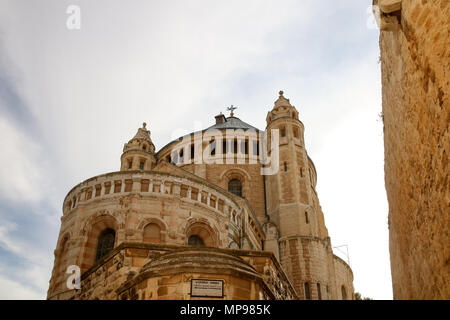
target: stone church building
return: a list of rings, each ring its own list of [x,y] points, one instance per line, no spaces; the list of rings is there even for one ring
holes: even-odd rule
[[[267,113],[267,130],[261,131],[234,116],[232,107],[229,118],[222,114],[215,117],[215,124],[204,130],[192,133],[169,143],[157,152],[145,124],[123,148],[120,171],[102,174],[84,181],[74,187],[64,199],[60,231],[55,253],[54,265],[47,299],[226,299],[354,299],[353,273],[347,263],[333,254],[332,247],[316,191],[316,170],[304,147],[304,127],[298,116],[298,111],[281,92],[272,109]],[[79,289],[67,285],[70,274],[66,273],[69,266],[79,266],[81,278]]]

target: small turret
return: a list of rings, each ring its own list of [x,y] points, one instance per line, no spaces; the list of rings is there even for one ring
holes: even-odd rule
[[[280,90],[279,94],[279,98],[275,101],[274,106],[272,110],[268,112],[266,119],[268,125],[270,124],[269,123],[274,121],[280,118],[290,118],[298,120],[298,112],[296,108],[290,104],[290,103],[289,99],[288,99],[283,96],[284,92]]]
[[[129,142],[125,144],[123,149],[123,153],[121,157],[121,171],[136,170],[151,170],[154,165],[155,165],[156,161],[154,153],[155,151],[155,147],[150,137],[150,131],[146,129],[146,123],[144,122],[142,128],[139,128],[137,133]]]

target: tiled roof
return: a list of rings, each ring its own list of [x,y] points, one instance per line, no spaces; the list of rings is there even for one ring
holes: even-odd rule
[[[206,129],[206,130],[215,129],[221,130],[222,129],[244,129],[244,130],[248,129],[252,129],[257,131],[261,131],[260,130],[244,122],[238,118],[234,117],[228,117],[225,122],[216,124]]]

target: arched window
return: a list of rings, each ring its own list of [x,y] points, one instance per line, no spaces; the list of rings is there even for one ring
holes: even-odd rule
[[[179,153],[179,163],[183,163],[184,161],[184,148],[182,148]]]
[[[305,298],[306,300],[310,300],[311,299],[309,287],[309,283],[305,283],[304,285],[305,289]]]
[[[342,296],[342,300],[347,300],[347,296],[346,289],[344,285],[343,284],[341,288]]]
[[[238,153],[238,142],[236,138],[233,140],[233,153],[236,154]]]
[[[204,246],[204,242],[203,241],[199,236],[195,235],[191,235],[188,240],[188,245],[193,246]]]
[[[322,300],[321,287],[320,283],[317,283],[317,287],[318,297],[319,300]]]
[[[213,156],[216,154],[216,142],[217,141],[213,140],[210,143],[210,155]]]
[[[100,260],[103,257],[110,251],[114,248],[115,236],[115,231],[111,229],[107,229],[101,233],[98,239],[97,251],[96,256],[96,261]]]
[[[238,196],[242,197],[242,185],[239,179],[233,179],[229,181],[228,186],[228,191]]]
[[[195,222],[187,226],[186,232],[186,236],[187,244],[193,246],[197,246],[214,247],[218,246],[218,240],[216,234],[212,228],[207,224],[199,222]]]
[[[160,243],[160,233],[161,229],[160,228],[157,224],[153,223],[149,223],[144,229],[143,241],[147,243]]]

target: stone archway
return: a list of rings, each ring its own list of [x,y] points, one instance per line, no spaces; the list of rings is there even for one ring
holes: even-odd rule
[[[117,246],[118,230],[118,224],[116,219],[112,215],[108,214],[101,214],[103,215],[93,216],[86,222],[84,230],[85,236],[85,241],[83,247],[81,259],[81,265],[80,267],[82,272],[86,271],[96,263],[96,254],[98,243],[98,238],[105,230],[110,229],[114,231],[115,233],[114,247]]]
[[[217,230],[214,230],[206,220],[207,219],[193,219],[188,222],[185,231],[185,244],[188,245],[189,238],[192,236],[196,236],[200,238],[205,246],[210,247],[219,247],[219,235]]]
[[[167,231],[168,229],[166,224],[161,219],[155,218],[146,218],[139,222],[137,228],[142,234],[142,241],[149,243],[165,243],[167,239]],[[155,236],[159,231],[159,237]],[[155,229],[159,229],[158,231]],[[156,239],[159,238],[159,240]]]
[[[249,174],[245,170],[238,168],[232,168],[234,169],[229,169],[223,172],[222,173],[219,178],[220,180],[221,186],[225,189],[229,191],[229,183],[236,180],[240,182],[241,186],[241,196],[244,197],[249,194],[250,190],[250,184],[251,178]]]

